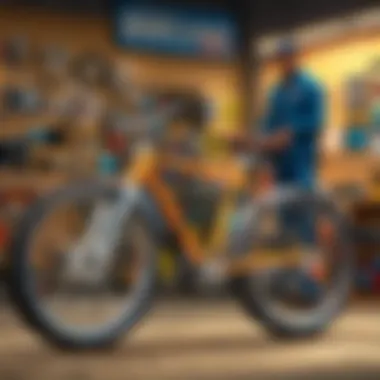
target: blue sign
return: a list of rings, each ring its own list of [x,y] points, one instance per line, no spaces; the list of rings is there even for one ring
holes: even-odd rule
[[[128,48],[162,54],[171,54],[181,56],[189,56],[203,58],[229,59],[235,56],[236,44],[236,26],[232,18],[227,12],[213,11],[206,11],[199,9],[185,9],[181,7],[166,7],[144,3],[130,2],[123,2],[116,8],[115,22],[117,43]]]

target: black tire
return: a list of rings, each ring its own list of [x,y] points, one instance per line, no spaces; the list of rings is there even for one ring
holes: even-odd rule
[[[50,321],[40,307],[38,296],[31,285],[33,281],[33,274],[28,264],[29,260],[29,245],[34,234],[36,228],[50,210],[62,201],[67,201],[79,196],[101,196],[118,192],[117,186],[97,181],[73,184],[61,189],[38,200],[28,209],[18,225],[12,238],[10,249],[12,259],[7,283],[11,299],[17,311],[28,325],[42,335],[47,342],[60,349],[77,350],[85,350],[102,349],[111,347],[121,338],[138,324],[151,308],[155,293],[157,268],[157,258],[155,240],[141,217],[139,220],[143,228],[149,249],[147,253],[146,270],[143,282],[137,298],[133,303],[132,310],[123,316],[123,319],[105,329],[99,333],[79,336],[75,334],[69,334]],[[137,223],[135,217],[132,222]]]
[[[344,309],[349,299],[351,293],[354,270],[354,258],[351,241],[345,219],[339,212],[331,200],[323,194],[313,193],[305,194],[298,194],[294,194],[293,201],[300,202],[306,205],[314,204],[321,208],[330,215],[333,219],[338,231],[342,245],[341,257],[343,258],[339,267],[339,273],[336,275],[334,291],[327,300],[322,301],[320,306],[310,318],[301,322],[298,318],[288,318],[267,308],[262,301],[259,292],[260,277],[253,275],[245,275],[230,279],[230,290],[232,294],[238,301],[249,317],[260,323],[269,335],[275,338],[282,339],[301,339],[314,337],[326,331],[329,327],[340,315]]]

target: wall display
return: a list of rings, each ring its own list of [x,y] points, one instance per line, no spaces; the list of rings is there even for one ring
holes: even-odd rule
[[[370,98],[368,90],[369,86],[364,77],[355,77],[348,80],[345,87],[345,92],[347,116],[347,124],[350,126],[360,126],[367,127],[369,123],[370,115],[369,110]]]
[[[42,48],[38,55],[38,61],[40,68],[44,75],[46,75],[48,80],[52,76],[54,77],[64,75],[68,69],[69,59],[69,52],[59,46],[48,46]]]
[[[371,152],[377,156],[379,156],[380,158],[380,130],[373,130],[371,134],[370,144]]]
[[[12,87],[6,87],[3,92],[2,107],[5,113],[16,114],[25,114],[36,113],[42,110],[44,106],[44,102],[40,93],[37,88],[24,87]]]
[[[134,84],[134,78],[133,73],[129,67],[123,62],[123,64],[118,66],[115,64],[112,71],[110,78],[109,88],[114,95],[119,98],[118,100],[130,102],[132,106],[137,105],[138,107],[140,100],[145,96],[141,93],[141,89],[137,88]]]
[[[371,119],[370,123],[374,131],[380,131],[380,102],[379,100],[375,100],[372,105],[370,113],[370,119]]]
[[[349,111],[348,112],[347,118],[348,120],[347,121],[349,125],[353,125],[357,127],[361,126],[365,128],[368,128],[370,123],[370,117],[368,109],[368,104],[367,107],[359,108],[355,109],[353,108]]]
[[[380,81],[376,78],[375,82],[371,84],[370,89],[370,96],[373,98],[379,98],[380,96]]]
[[[114,68],[110,61],[109,61],[102,55],[95,52],[89,52],[91,53],[84,54],[74,59],[71,65],[71,71],[75,78],[87,84],[94,85],[105,86],[109,86],[113,83],[114,79]]]
[[[187,9],[182,5],[168,7],[153,1],[143,3],[135,1],[120,1],[115,11],[115,34],[117,43],[127,48],[141,50],[158,54],[168,54],[200,58],[224,60],[234,58],[236,51],[236,25],[229,12],[222,12],[215,9],[204,9],[204,7],[192,7]]]
[[[366,128],[360,127],[350,127],[352,128],[347,128],[345,132],[345,147],[350,151],[358,152],[359,151],[363,151],[367,149],[369,144],[369,136],[368,132]]]
[[[34,128],[30,130],[27,134],[26,138],[27,138],[28,142],[34,145],[50,145],[57,146],[62,145],[65,141],[65,135],[64,130],[59,128],[55,129],[40,127],[42,128]]]
[[[371,109],[373,102],[373,82],[371,82],[371,78],[365,75],[358,76],[358,75],[348,80],[345,87],[346,109],[346,127],[344,137],[345,148],[350,151],[358,152],[365,151],[370,147],[372,139],[371,133],[372,135],[371,127],[373,116],[373,112]]]
[[[368,104],[369,98],[369,86],[365,79],[360,77],[354,77],[348,81],[347,86],[346,95],[347,93],[347,105],[348,109],[354,108],[355,109],[361,109],[365,108]]]
[[[20,167],[24,167],[27,165],[29,158],[29,147],[25,140],[26,139],[17,139],[19,140],[0,141],[0,166],[15,167],[19,168]]]
[[[71,124],[76,124],[78,132],[87,125],[97,126],[101,121],[106,111],[107,99],[103,94],[82,83],[75,83],[68,90],[64,102],[65,112]]]
[[[345,87],[346,109],[347,114],[346,119],[345,145],[348,150],[355,151],[364,151],[369,149],[372,154],[380,155],[380,66],[377,59],[369,66],[369,70],[365,71],[360,75],[356,75],[348,80]]]
[[[24,36],[14,36],[5,41],[3,46],[2,59],[5,64],[11,67],[16,67],[21,65],[27,62],[27,61],[30,56],[30,50],[29,43],[28,39]]]
[[[105,142],[105,147],[110,151],[119,156],[125,154],[128,148],[129,141],[133,139],[133,136],[128,136],[128,131],[123,129],[121,125],[119,120],[114,120],[115,124],[111,124],[107,123],[103,127],[101,140]]]
[[[120,169],[119,161],[117,157],[111,153],[110,153],[106,151],[102,153],[98,159],[98,171],[100,174],[109,175],[114,175],[118,173]]]
[[[165,104],[166,103],[173,103],[180,104],[182,109],[176,121],[180,122],[184,122],[188,124],[188,126],[195,130],[200,131],[204,130],[207,126],[210,120],[211,112],[211,108],[205,97],[200,93],[192,91],[169,89],[167,90],[155,92],[154,96],[157,102]]]
[[[127,153],[128,145],[128,140],[126,136],[121,132],[116,130],[114,131],[109,131],[106,135],[105,141],[105,145],[107,149],[108,150],[119,157],[123,156]]]

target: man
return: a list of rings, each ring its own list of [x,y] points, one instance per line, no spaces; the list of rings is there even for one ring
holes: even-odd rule
[[[318,158],[318,142],[324,118],[324,97],[322,87],[310,74],[302,70],[299,64],[296,46],[290,41],[284,41],[279,44],[277,51],[277,58],[281,72],[281,78],[272,90],[269,98],[262,137],[250,142],[253,148],[257,148],[268,155],[273,166],[276,181],[280,184],[294,185],[309,188],[314,186],[316,181]]]
[[[280,79],[271,92],[269,97],[262,136],[249,142],[251,148],[256,149],[267,155],[270,159],[277,184],[306,189],[310,189],[316,186],[318,158],[318,143],[324,117],[324,96],[322,87],[317,80],[303,70],[299,64],[296,46],[290,41],[284,41],[279,44],[277,51],[277,60],[280,66]],[[307,246],[306,251],[311,250],[315,243],[315,220],[306,210],[296,210],[292,204],[282,206],[279,211],[283,226],[289,231],[294,231],[303,244]],[[278,279],[279,290],[292,288],[296,284],[296,289],[309,289],[308,293],[300,294],[308,299],[318,297],[321,289],[319,285],[307,275],[297,271],[283,272]],[[236,138],[243,144],[246,139]]]

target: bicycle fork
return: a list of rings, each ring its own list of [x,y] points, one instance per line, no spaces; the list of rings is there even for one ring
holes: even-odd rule
[[[64,276],[72,281],[89,284],[97,284],[102,283],[107,279],[112,267],[114,260],[116,245],[121,237],[123,225],[125,221],[131,218],[137,204],[139,197],[139,190],[134,186],[128,186],[119,193],[117,199],[111,203],[107,201],[97,204],[94,211],[91,216],[87,227],[82,237],[67,257],[65,272]]]

